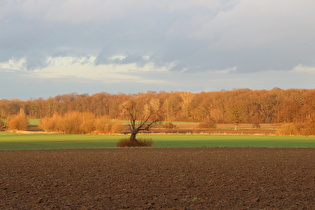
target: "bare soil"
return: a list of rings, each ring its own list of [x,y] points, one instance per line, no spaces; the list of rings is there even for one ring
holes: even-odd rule
[[[308,149],[252,148],[133,148],[131,149],[60,150],[23,151],[0,151],[0,209],[122,209],[126,208],[135,209],[156,209],[160,208],[181,209],[315,209],[315,149]]]

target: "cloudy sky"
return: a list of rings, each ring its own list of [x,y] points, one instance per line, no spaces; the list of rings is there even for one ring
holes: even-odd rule
[[[0,98],[5,99],[17,98],[24,99],[47,97],[75,92],[92,94],[97,92],[120,93],[134,93],[150,91],[189,91],[193,92],[227,90],[238,88],[263,89],[282,88],[315,88],[315,0],[309,0],[176,0],[0,0]]]

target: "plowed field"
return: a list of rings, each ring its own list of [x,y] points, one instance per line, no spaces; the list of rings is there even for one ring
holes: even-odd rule
[[[50,209],[54,208],[63,209],[147,209],[151,208],[194,209],[315,209],[315,149],[246,148],[135,148],[129,149],[42,150],[36,151],[0,151],[0,209]]]

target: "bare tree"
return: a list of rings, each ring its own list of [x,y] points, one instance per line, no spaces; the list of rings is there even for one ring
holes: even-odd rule
[[[184,92],[180,94],[180,95],[182,99],[181,108],[182,106],[183,115],[185,119],[188,119],[189,117],[189,106],[193,100],[194,98],[194,94],[193,94],[189,92]]]
[[[161,117],[159,113],[160,109],[160,101],[157,99],[152,99],[149,103],[142,105],[138,103],[137,104],[135,100],[131,100],[126,102],[122,105],[122,115],[128,119],[129,121],[129,128],[131,133],[130,140],[131,141],[137,141],[136,135],[140,132],[145,130],[149,131],[152,125],[160,121],[161,121]]]

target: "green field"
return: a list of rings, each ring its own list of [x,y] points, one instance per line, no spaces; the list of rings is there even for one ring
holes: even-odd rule
[[[151,138],[154,142],[154,147],[311,147],[315,148],[315,137],[291,136],[270,136],[248,135],[139,135],[140,138]],[[50,149],[65,149],[88,148],[115,148],[117,141],[123,138],[128,138],[128,135],[78,135],[74,134],[70,135],[60,134],[24,134],[5,132],[0,132],[0,150],[27,150]]]
[[[41,119],[28,119],[29,125],[38,125]]]

